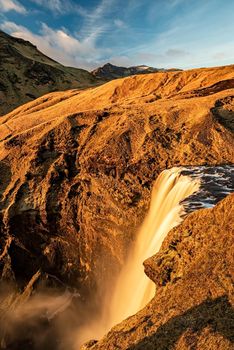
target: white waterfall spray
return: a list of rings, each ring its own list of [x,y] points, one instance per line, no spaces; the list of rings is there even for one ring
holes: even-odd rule
[[[140,230],[136,241],[129,255],[128,260],[123,269],[118,279],[113,297],[109,305],[109,320],[106,326],[106,330],[129,316],[134,314],[147,304],[153,298],[155,291],[155,284],[144,274],[143,261],[150,257],[159,251],[161,245],[168,232],[182,221],[181,216],[183,212],[183,206],[179,203],[199,189],[199,182],[188,177],[180,175],[182,168],[171,168],[173,169],[163,171],[159,176],[153,188],[149,211]]]
[[[163,171],[158,177],[153,188],[151,198],[149,211],[140,229],[135,242],[132,247],[127,260],[117,280],[113,295],[103,302],[103,314],[101,319],[91,321],[88,325],[83,328],[80,333],[83,339],[100,338],[113,326],[142,309],[153,298],[155,291],[155,284],[144,274],[143,261],[150,257],[159,251],[161,245],[168,232],[182,221],[183,207],[181,201],[188,197],[199,189],[199,181],[191,179],[190,177],[181,175],[182,168],[171,168],[173,169]]]

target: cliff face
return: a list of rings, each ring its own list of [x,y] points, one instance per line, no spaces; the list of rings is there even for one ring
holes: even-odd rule
[[[203,209],[189,215],[182,224],[170,232],[164,242],[158,254],[145,261],[145,273],[156,283],[156,294],[153,300],[141,311],[115,327],[98,343],[91,342],[82,348],[95,350],[104,349],[114,350],[118,349],[129,350],[145,349],[150,350],[176,349],[180,350],[197,349],[233,349],[234,335],[234,294],[233,281],[234,273],[233,269],[234,261],[232,252],[234,243],[234,194],[227,197],[212,209]]]
[[[52,91],[63,90],[86,87],[93,85],[97,82],[94,76],[82,69],[66,67],[51,59],[43,54],[33,45],[25,40],[12,37],[0,31],[0,115],[7,113],[20,105]]]
[[[86,281],[90,273],[100,274],[99,278],[104,275],[104,263],[99,257],[103,255],[117,267],[121,262],[124,254],[122,247],[131,239],[135,228],[142,219],[149,201],[151,184],[162,169],[176,165],[229,163],[233,161],[233,137],[231,132],[223,121],[222,113],[224,109],[233,114],[233,89],[229,86],[233,72],[233,66],[224,68],[160,74],[135,77],[111,82],[100,87],[82,92],[76,91],[53,93],[21,107],[1,118],[0,131],[1,183],[1,231],[5,241],[12,236],[12,241],[5,254],[10,260],[9,270],[16,280],[26,282],[41,267],[69,283],[77,285],[77,280]],[[222,79],[222,91],[212,90],[211,86],[219,84]],[[223,101],[216,113],[212,112],[218,101]],[[162,98],[152,99],[155,90]],[[27,269],[17,267],[27,265]]]
[[[232,163],[234,159],[234,144],[232,128],[234,85],[234,66],[135,76],[108,83],[102,86],[83,91],[76,90],[52,93],[20,107],[0,119],[0,230],[1,234],[0,257],[0,276],[2,280],[10,281],[21,290],[30,282],[31,291],[41,279],[50,284],[66,285],[77,288],[85,301],[89,298],[88,292],[98,291],[101,298],[106,279],[111,281],[123,263],[127,247],[143,218],[148,207],[152,184],[161,170],[179,165]],[[183,308],[184,312],[195,305],[191,303]],[[174,317],[169,311],[164,317]],[[196,305],[206,299],[201,297]],[[171,297],[171,303],[176,301]]]

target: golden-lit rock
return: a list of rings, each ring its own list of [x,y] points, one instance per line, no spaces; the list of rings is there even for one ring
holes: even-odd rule
[[[8,264],[7,275],[13,275],[15,279],[25,284],[38,269],[56,276],[67,284],[89,286],[98,280],[101,287],[103,278],[111,278],[114,272],[106,271],[106,259],[115,270],[119,268],[123,260],[128,242],[132,240],[135,229],[142,220],[149,202],[151,185],[161,170],[178,165],[189,165],[230,163],[234,160],[233,136],[230,129],[222,121],[222,114],[212,113],[218,101],[228,101],[230,114],[233,110],[232,97],[234,89],[221,84],[224,90],[212,92],[211,86],[215,86],[221,81],[230,81],[234,74],[233,66],[202,69],[181,72],[159,73],[132,77],[116,80],[99,87],[82,91],[76,90],[52,93],[20,107],[2,118],[0,122],[0,176],[2,249],[5,261],[11,261],[11,269]],[[153,94],[162,96],[152,101]],[[202,96],[197,92],[202,90]]]
[[[234,305],[233,271],[234,261],[233,257],[234,235],[234,196],[232,193],[212,209],[203,209],[189,215],[182,224],[169,233],[158,253],[144,263],[147,275],[155,282],[157,287],[154,299],[142,310],[113,328],[102,340],[85,349],[99,350],[103,349],[114,350],[124,350],[128,349],[135,350],[156,350],[173,349],[177,350],[200,349],[229,350],[233,349]]]
[[[234,142],[230,120],[233,110],[233,89],[234,66],[142,75],[116,80],[95,88],[50,93],[18,108],[0,118],[0,276],[3,281],[11,282],[21,291],[30,283],[30,291],[41,282],[51,285],[75,287],[79,291],[82,301],[92,303],[97,307],[106,287],[106,281],[111,284],[124,261],[127,249],[148,208],[152,184],[162,169],[183,165],[228,164],[234,161]],[[176,254],[166,248],[164,252],[165,258],[162,262],[163,270],[148,268],[149,275],[159,275],[159,283],[167,286],[161,289],[160,305],[165,305],[165,309],[152,308],[131,319],[127,325],[116,328],[122,350],[142,341],[142,334],[151,336],[158,326],[166,324],[170,319],[178,316],[178,327],[173,322],[161,330],[163,335],[180,327],[181,322],[189,323],[190,314],[188,310],[195,307],[195,313],[204,316],[199,306],[207,298],[207,289],[199,290],[199,283],[193,282],[201,295],[195,303],[181,291],[178,297],[186,299],[180,310],[176,309],[177,300],[171,295],[164,296],[164,291],[172,285],[171,279],[180,285],[185,272],[181,264],[179,270],[175,270],[174,260],[179,265]],[[214,294],[214,298],[229,310],[229,302],[219,293]],[[174,340],[187,343],[186,332],[181,339],[175,330]],[[199,348],[206,341],[207,327],[201,329],[203,335]],[[215,303],[204,305],[216,309]],[[189,335],[194,329],[185,328]],[[185,312],[185,318],[179,318]],[[92,299],[95,293],[97,300]],[[168,304],[163,303],[165,297]],[[151,310],[154,315],[151,320]],[[225,342],[230,342],[226,336]]]

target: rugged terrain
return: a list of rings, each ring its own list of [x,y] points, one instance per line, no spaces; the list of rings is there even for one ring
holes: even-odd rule
[[[163,71],[165,71],[164,69],[160,69],[151,67],[144,65],[134,66],[130,67],[126,67],[116,66],[110,63],[108,63],[103,66],[96,69],[91,72],[95,77],[105,80],[110,80],[118,78],[121,78],[133,75],[140,74],[145,74]]]
[[[156,283],[156,294],[153,300],[140,312],[113,328],[102,341],[96,343],[92,341],[82,349],[99,350],[103,349],[114,350],[156,350],[172,349],[177,350],[200,349],[204,350],[209,349],[233,349],[234,344],[234,259],[232,249],[234,245],[234,194],[227,197],[212,209],[203,209],[189,215],[182,224],[170,232],[164,242],[159,253],[144,262],[146,274]]]
[[[0,116],[12,110],[16,107],[34,99],[47,93],[53,91],[87,87],[98,83],[95,77],[88,72],[82,69],[78,69],[64,66],[44,55],[33,45],[29,42],[22,39],[13,37],[1,31],[0,32]]]
[[[152,184],[161,170],[175,166],[234,163],[233,119],[234,109],[234,66],[141,75],[112,81],[96,88],[51,93],[18,108],[0,119],[0,230],[1,234],[0,275],[3,281],[11,282],[19,291],[26,290],[28,296],[38,285],[39,281],[49,285],[69,286],[78,290],[82,301],[98,305],[105,292],[106,281],[112,281],[123,263],[128,245],[131,241],[148,208]],[[181,307],[181,314],[185,311],[185,320],[178,319],[178,326],[187,320],[186,312],[206,300],[207,289],[200,290],[198,283],[197,300],[193,305],[192,299],[186,298]],[[159,322],[164,325],[175,315],[179,315],[179,310],[168,304],[171,309]],[[229,308],[229,302],[223,297],[224,293],[213,292],[212,299],[221,297],[221,306]],[[159,323],[149,327],[149,337]],[[171,295],[171,304],[175,298]],[[126,342],[131,341],[126,335]],[[185,335],[182,342],[187,342]]]

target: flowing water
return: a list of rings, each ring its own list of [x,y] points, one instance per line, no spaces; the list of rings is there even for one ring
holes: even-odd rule
[[[114,291],[107,301],[104,297],[102,305],[102,313],[100,317],[82,308],[78,312],[76,307],[72,307],[76,294],[68,292],[55,299],[48,295],[40,295],[31,300],[17,306],[17,299],[13,306],[15,311],[9,313],[6,323],[11,333],[20,338],[19,324],[20,319],[24,320],[20,329],[25,329],[25,324],[33,326],[42,332],[35,334],[37,344],[40,339],[39,348],[45,348],[44,344],[54,339],[59,349],[71,348],[78,349],[81,344],[88,340],[100,338],[113,326],[141,309],[151,300],[155,293],[155,284],[144,274],[143,261],[158,252],[162,243],[168,232],[182,221],[186,214],[200,208],[210,208],[234,190],[234,166],[225,166],[205,167],[193,167],[173,168],[162,172],[157,179],[153,187],[149,211],[141,227],[136,235],[136,240],[130,248],[127,259],[113,289]],[[51,321],[54,337],[49,336],[49,330],[45,330],[43,325],[48,323],[48,328]],[[106,286],[110,289],[114,286]],[[0,339],[1,337],[1,326],[0,328]],[[50,346],[46,348],[54,348]]]
[[[234,191],[234,166],[230,165],[224,165],[222,166],[191,166],[182,168],[181,173],[182,175],[186,175],[193,179],[198,179],[200,182],[200,187],[199,191],[195,193],[182,203],[187,214],[188,213],[202,208],[211,208],[218,202],[224,198],[230,193]]]
[[[170,230],[182,221],[183,206],[179,203],[199,189],[199,180],[193,180],[187,176],[182,176],[179,168],[172,169],[163,171],[159,176],[153,188],[149,211],[140,230],[136,241],[125,265],[118,279],[113,297],[110,304],[109,327],[134,314],[147,304],[147,302],[151,300],[155,292],[155,284],[144,274],[143,261],[158,252],[162,242]]]
[[[234,189],[234,166],[209,166],[172,168],[168,170],[164,170],[158,177],[153,187],[150,205],[148,213],[136,237],[136,241],[131,248],[126,262],[117,280],[113,295],[103,303],[103,313],[102,318],[89,325],[87,334],[87,338],[98,338],[104,335],[109,329],[129,316],[133,315],[146,305],[153,297],[155,293],[155,284],[144,274],[143,261],[150,257],[159,251],[163,240],[171,229],[179,224],[188,213],[201,208],[208,208],[214,206],[218,201],[222,199]]]
[[[113,297],[110,304],[110,312],[108,328],[140,310],[151,300],[155,292],[155,284],[144,274],[143,261],[158,252],[164,239],[169,231],[176,226],[182,221],[184,216],[188,213],[201,208],[209,208],[215,205],[218,201],[222,199],[234,189],[234,166],[222,166],[173,168],[162,172],[157,179],[152,191],[150,207],[148,214],[138,234],[136,242],[118,279]]]

